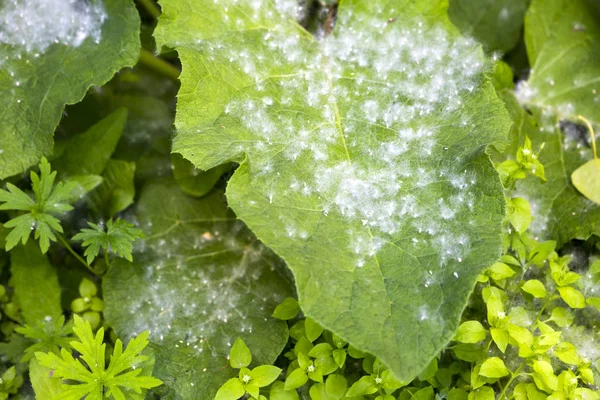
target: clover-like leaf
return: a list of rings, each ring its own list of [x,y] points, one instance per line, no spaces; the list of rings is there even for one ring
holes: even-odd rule
[[[181,0],[161,1],[163,12],[155,33],[159,44],[176,48],[183,64],[173,149],[203,171],[234,160],[240,164],[227,186],[228,204],[256,235],[284,259],[295,274],[300,304],[305,314],[359,348],[373,353],[390,366],[396,376],[407,381],[423,368],[452,336],[478,273],[498,256],[500,224],[505,211],[501,186],[485,152],[486,144],[503,145],[510,121],[486,74],[487,68],[481,49],[473,40],[462,37],[447,19],[444,1],[342,2],[338,9],[336,25],[331,34],[319,40],[296,24],[296,1],[249,1],[225,2]]]

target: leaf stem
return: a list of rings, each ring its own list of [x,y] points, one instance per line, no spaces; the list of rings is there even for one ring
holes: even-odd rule
[[[82,264],[91,272],[98,277],[98,273],[72,248],[68,242],[62,235],[57,233],[57,237],[62,246],[70,253]]]
[[[161,14],[161,10],[153,0],[137,0],[138,4],[140,4],[153,18],[157,19]]]
[[[514,379],[519,376],[522,369],[525,365],[527,361],[524,360],[515,371],[516,372],[512,373],[510,378],[507,382],[499,396],[498,399],[502,400],[505,399],[505,395],[507,390],[510,386]]]
[[[180,70],[164,60],[156,56],[152,53],[146,49],[142,49],[140,54],[139,63],[153,70],[174,80],[178,79],[180,74]]]
[[[595,138],[595,134],[592,126],[589,120],[584,117],[578,114],[577,118],[583,121],[586,125],[591,138],[591,143],[593,151],[593,155],[595,160],[598,161],[597,151],[596,147]]]

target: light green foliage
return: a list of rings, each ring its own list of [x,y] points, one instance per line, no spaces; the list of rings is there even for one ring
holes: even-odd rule
[[[0,48],[2,59],[0,66],[0,87],[3,94],[0,101],[0,179],[20,173],[38,162],[42,156],[51,154],[53,147],[53,133],[61,117],[65,105],[80,101],[90,86],[103,84],[109,80],[118,69],[135,64],[139,54],[139,18],[132,1],[114,0],[104,0],[102,5],[107,17],[102,22],[96,20],[101,35],[94,37],[88,36],[85,28],[71,34],[82,34],[84,41],[78,45],[56,39],[57,43],[41,49],[33,41],[43,39],[53,43],[52,33],[37,31],[44,26],[39,26],[41,19],[54,17],[43,14],[45,8],[36,3],[18,3],[22,10],[18,11],[27,18],[35,18],[31,21],[15,18],[8,25],[9,30],[24,29],[18,36],[24,42],[16,45],[2,41]],[[74,15],[74,21],[55,21],[53,25],[64,25],[68,23],[84,23],[88,18],[94,20],[94,16]],[[35,35],[28,30],[36,31]]]
[[[486,51],[498,51],[505,53],[515,47],[521,35],[523,26],[525,13],[530,0],[450,0],[448,12],[450,20],[465,34],[472,36],[483,44]]]
[[[96,284],[84,277],[79,286],[79,293],[81,297],[74,299],[71,303],[71,310],[81,316],[84,320],[88,321],[94,330],[98,328],[101,322],[100,312],[102,312],[104,308],[104,303],[101,298],[97,297],[98,291]]]
[[[61,381],[59,377],[51,376],[50,369],[41,365],[37,359],[33,357],[29,364],[29,374],[31,383],[38,400],[47,399],[52,399],[60,395],[61,391]]]
[[[125,259],[131,262],[132,256],[133,242],[145,236],[142,231],[126,220],[116,219],[117,220],[109,219],[104,226],[88,222],[91,229],[85,228],[73,237],[73,241],[83,241],[82,246],[86,248],[84,255],[86,257],[88,264],[91,264],[98,255],[102,249],[107,259],[109,253]]]
[[[148,184],[142,191],[134,215],[148,237],[135,246],[133,264],[117,259],[103,280],[104,318],[120,336],[131,337],[143,330],[150,330],[150,340],[156,355],[154,374],[165,382],[164,389],[156,389],[160,395],[169,396],[169,392],[177,399],[212,399],[222,384],[239,374],[228,367],[227,357],[235,340],[240,336],[251,350],[254,361],[261,364],[273,362],[282,350],[287,340],[288,332],[284,322],[271,317],[273,310],[284,298],[292,295],[292,288],[281,261],[260,243],[234,216],[223,201],[223,192],[216,190],[198,200],[183,193],[172,179]]]
[[[15,247],[19,242],[26,244],[33,230],[34,232],[34,239],[38,240],[42,253],[46,253],[50,246],[50,241],[57,241],[55,233],[63,234],[63,229],[57,216],[63,215],[74,208],[68,203],[78,185],[76,182],[59,182],[55,184],[56,171],[52,171],[49,162],[43,157],[39,165],[40,173],[31,172],[30,176],[34,199],[13,184],[7,183],[8,191],[0,188],[0,210],[10,210],[26,212],[13,218],[3,225],[7,228],[12,228],[6,238],[5,247],[7,251]]]
[[[14,330],[19,333],[29,340],[33,342],[25,351],[23,356],[22,361],[27,361],[31,359],[36,352],[51,352],[59,355],[60,348],[70,348],[70,342],[72,334],[72,322],[66,323],[63,315],[58,318],[37,320],[34,325],[25,325]]]
[[[600,208],[580,194],[571,184],[571,175],[574,171],[593,157],[591,149],[581,145],[580,141],[585,141],[589,134],[583,130],[583,126],[578,126],[568,123],[557,123],[555,119],[550,120],[534,109],[532,115],[526,112],[517,102],[512,93],[504,92],[503,97],[515,123],[511,135],[513,141],[509,151],[515,151],[530,138],[532,151],[543,147],[536,155],[537,160],[544,165],[544,174],[546,181],[531,179],[520,180],[514,184],[516,197],[525,198],[530,204],[532,219],[530,227],[532,233],[543,238],[554,239],[561,245],[574,238],[584,240],[595,234],[600,234]],[[510,160],[499,165],[514,162]]]
[[[11,265],[12,283],[14,287],[14,296],[21,308],[24,323],[33,326],[45,322],[57,321],[62,317],[61,292],[56,269],[32,242],[15,248],[11,251]]]
[[[105,358],[104,329],[100,328],[94,337],[90,324],[78,316],[74,316],[74,325],[73,330],[79,341],[70,342],[71,347],[77,351],[80,355],[77,359],[72,356],[71,351],[63,348],[59,356],[53,353],[36,352],[36,357],[40,364],[54,371],[53,375],[63,380],[60,393],[52,398],[64,400],[78,400],[84,397],[91,399],[99,399],[103,398],[119,400],[144,398],[144,390],[156,387],[163,383],[159,380],[153,377],[142,367],[149,357],[141,354],[148,344],[148,332],[142,332],[137,337],[130,340],[124,351],[122,341],[117,339],[111,356],[107,366]],[[128,394],[127,398],[124,393]]]
[[[283,302],[276,307],[274,311],[272,316],[279,319],[283,320],[287,320],[294,319],[301,312],[300,307],[296,299],[292,298],[286,298]]]
[[[238,337],[232,347],[229,356],[230,364],[232,368],[239,369],[239,374],[237,378],[232,378],[220,387],[216,395],[215,400],[236,400],[248,393],[252,399],[260,399],[260,389],[270,385],[275,381],[280,374],[282,370],[274,366],[268,365],[257,366],[251,370],[247,368],[252,361],[251,352],[242,339]]]
[[[447,19],[444,1],[344,2],[339,5],[333,33],[320,41],[295,23],[295,1],[265,2],[254,8],[252,1],[241,1],[230,7],[227,2],[166,0],[155,34],[159,46],[166,45],[177,49],[183,66],[175,125],[177,129],[172,148],[203,171],[233,161],[240,164],[227,185],[227,203],[256,235],[286,261],[295,276],[302,311],[324,327],[332,329],[360,349],[372,352],[389,365],[397,376],[408,379],[420,371],[452,336],[477,274],[500,254],[498,236],[505,203],[496,173],[491,169],[484,147],[491,143],[502,147],[509,124],[505,113],[484,73],[487,63],[476,43],[460,36]],[[336,290],[323,290],[333,284]],[[440,62],[451,57],[452,63]]]
[[[23,382],[23,378],[21,374],[17,373],[15,366],[11,366],[2,373],[0,381],[0,399],[5,400],[11,398],[11,395],[17,394],[18,389],[22,386]]]
[[[577,190],[589,199],[599,205],[600,205],[600,161],[596,158],[587,162],[573,172],[571,176],[572,181]]]

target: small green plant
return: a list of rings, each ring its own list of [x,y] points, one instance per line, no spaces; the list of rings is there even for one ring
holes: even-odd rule
[[[90,265],[98,255],[102,248],[107,268],[109,265],[108,253],[112,253],[131,262],[132,260],[132,243],[136,240],[144,237],[143,232],[127,221],[119,219],[113,220],[109,219],[105,227],[98,224],[87,222],[91,229],[84,228],[72,238],[76,241],[83,241],[82,245],[86,248],[84,255],[86,256],[87,262]]]
[[[85,320],[89,322],[94,330],[100,326],[101,321],[101,317],[100,313],[104,310],[104,303],[101,298],[97,297],[98,289],[95,283],[84,277],[79,286],[79,293],[81,297],[74,299],[71,303],[71,310],[81,316]]]
[[[251,369],[248,368],[252,361],[251,352],[242,339],[238,338],[231,348],[229,356],[229,363],[232,368],[239,370],[238,377],[229,379],[218,391],[216,395],[216,400],[235,400],[240,398],[247,394],[253,399],[262,400],[267,398],[259,394],[262,387],[268,386],[274,382],[281,373],[281,369],[271,365],[261,365]]]
[[[38,351],[35,355],[41,365],[51,370],[51,376],[62,379],[61,394],[55,398],[78,400],[87,396],[99,399],[103,398],[121,400],[132,398],[130,393],[127,398],[124,392],[137,394],[136,398],[143,398],[143,390],[152,388],[162,385],[161,381],[151,376],[151,365],[147,368],[149,360],[148,356],[141,354],[148,344],[148,331],[143,332],[135,338],[131,339],[124,351],[122,341],[117,340],[107,365],[105,358],[104,329],[100,328],[94,337],[90,323],[75,314],[73,331],[79,340],[70,342],[70,346],[79,353],[78,357],[74,358],[71,351],[65,348],[61,349],[60,356],[52,352],[44,353]]]
[[[78,184],[74,182],[62,182],[54,183],[57,172],[52,170],[49,162],[44,156],[39,165],[40,175],[32,170],[30,177],[32,184],[33,198],[13,184],[7,183],[8,191],[0,188],[0,210],[7,210],[24,212],[5,223],[4,227],[12,229],[6,237],[5,247],[7,251],[13,248],[20,242],[24,245],[28,241],[32,231],[34,231],[34,239],[39,240],[39,245],[42,253],[46,253],[50,246],[50,242],[55,242],[58,236],[64,232],[58,217],[73,209],[70,203],[72,195]]]

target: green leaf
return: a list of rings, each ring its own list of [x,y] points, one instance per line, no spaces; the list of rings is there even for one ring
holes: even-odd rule
[[[593,283],[597,284],[600,280],[600,260],[595,260],[590,266],[589,271],[591,275],[592,281]]]
[[[219,388],[215,397],[215,400],[236,400],[242,397],[246,392],[240,379],[236,378],[231,378],[224,384]]]
[[[488,51],[499,51],[506,53],[516,45],[521,35],[525,13],[529,2],[528,0],[450,0],[448,12],[451,21],[464,33],[472,36],[483,44]]]
[[[3,61],[0,67],[0,87],[6,88],[0,100],[0,109],[4,111],[0,117],[0,179],[19,173],[38,162],[41,157],[52,153],[54,132],[62,115],[64,105],[79,102],[92,85],[101,85],[109,80],[118,69],[127,66],[133,66],[139,58],[139,17],[132,1],[104,0],[101,5],[87,3],[80,6],[73,3],[60,7],[42,6],[43,2],[33,4],[25,3],[4,3],[0,15],[11,20],[0,22],[0,26],[6,27],[10,39],[0,42],[0,51],[3,55]],[[52,24],[38,22],[49,20],[57,22]],[[80,43],[74,38],[85,39]],[[55,39],[58,43],[52,44]]]
[[[237,338],[230,350],[229,357],[229,363],[232,368],[238,369],[249,366],[252,361],[252,358],[250,350],[241,338]]]
[[[325,384],[325,388],[327,395],[335,399],[339,399],[345,396],[347,386],[347,382],[345,377],[341,375],[333,374],[327,377]]]
[[[319,337],[320,337],[323,332],[323,327],[322,327],[315,321],[311,318],[307,317],[305,321],[305,330],[307,338],[312,342],[313,342]]]
[[[264,387],[269,385],[275,381],[278,378],[282,371],[280,368],[270,365],[263,365],[255,368],[251,371],[252,383],[256,384],[259,387]]]
[[[134,176],[135,176],[136,164],[132,162],[110,159],[107,163],[102,176],[103,180],[101,185],[91,193],[88,199],[89,206],[100,214],[108,218],[112,218],[116,214],[124,210],[133,203],[135,195]]]
[[[581,362],[581,358],[578,354],[577,347],[570,343],[566,342],[561,342],[554,348],[553,353],[556,357],[565,363],[578,366]]]
[[[460,325],[454,338],[454,340],[459,342],[466,343],[476,343],[481,341],[486,338],[487,332],[480,322],[476,321],[466,321]]]
[[[298,303],[294,298],[288,297],[280,304],[276,307],[274,311],[272,316],[279,319],[284,320],[289,320],[295,318],[300,312],[300,307]]]
[[[508,265],[502,262],[495,262],[487,271],[491,278],[497,281],[509,278],[515,275],[515,271]]]
[[[465,390],[457,388],[452,388],[448,393],[448,400],[468,400],[468,394]]]
[[[270,394],[270,400],[299,400],[298,394],[296,390],[285,390],[285,385],[282,381],[277,381],[272,384],[269,394]]]
[[[569,286],[564,287],[558,287],[557,289],[561,297],[570,307],[575,309],[580,308],[585,308],[586,305],[585,298],[581,292],[574,288]]]
[[[593,297],[586,299],[586,304],[595,308],[600,311],[600,297]]]
[[[362,377],[351,386],[346,394],[346,397],[359,396],[368,395],[377,392],[378,388],[375,384],[372,375]]]
[[[507,330],[511,338],[516,341],[519,347],[519,356],[524,358],[529,357],[533,355],[531,348],[534,340],[533,335],[528,329],[509,323],[507,326]]]
[[[478,361],[480,357],[482,357],[485,353],[484,349],[479,346],[475,344],[458,344],[460,345],[453,346],[452,350],[455,356],[460,360],[468,362],[474,362]]]
[[[430,362],[425,369],[421,371],[418,375],[418,379],[422,381],[424,381],[432,379],[435,375],[438,369],[438,365],[437,358],[433,358]]]
[[[510,374],[510,373],[506,367],[503,360],[498,357],[491,357],[484,361],[481,367],[479,374],[482,376],[489,378],[501,378]]]
[[[271,312],[285,297],[292,295],[292,288],[281,261],[255,239],[227,208],[221,192],[215,191],[201,199],[187,197],[172,180],[152,182],[143,188],[133,214],[147,235],[146,240],[140,241],[133,253],[135,263],[116,260],[103,280],[102,291],[104,295],[106,322],[112,326],[119,335],[130,337],[144,330],[150,330],[152,347],[157,357],[153,374],[165,382],[166,389],[185,399],[209,399],[214,397],[220,385],[235,374],[235,370],[222,366],[236,338],[241,337],[251,350],[253,361],[259,364],[270,364],[276,359],[287,342],[288,335],[286,323],[270,317]]]
[[[518,198],[511,198],[509,201],[507,206],[509,207],[508,218],[511,224],[514,226],[518,233],[524,233],[530,225],[532,219],[531,215],[530,206],[529,202],[525,199],[516,197]]]
[[[179,154],[174,153],[171,157],[173,169],[173,175],[178,185],[186,194],[197,197],[201,197],[208,193],[215,185],[223,175],[233,169],[233,165],[229,164],[221,165],[206,171],[200,170],[194,167],[192,163],[185,159]]]
[[[15,328],[15,331],[27,338],[30,346],[25,349],[24,354],[20,361],[26,361],[31,359],[35,353],[41,351],[59,354],[61,348],[70,348],[70,342],[73,332],[71,323],[65,324],[65,319],[62,315],[57,318],[46,318],[35,321],[33,326],[26,324],[22,327]]]
[[[555,375],[551,364],[544,360],[537,360],[533,362],[533,371],[532,376],[537,387],[542,390],[548,392],[557,391],[558,379]]]
[[[596,159],[592,159],[581,166],[571,174],[571,180],[576,189],[587,198],[595,203],[600,205],[600,160]]]
[[[306,372],[301,368],[297,368],[290,373],[286,378],[285,383],[285,390],[293,390],[298,388],[302,386],[308,382],[308,376]]]
[[[482,68],[485,59],[473,41],[461,37],[446,17],[444,1],[386,3],[380,7],[368,2],[344,2],[339,6],[334,34],[320,41],[296,24],[294,6],[291,15],[270,2],[255,10],[250,1],[241,1],[234,9],[209,0],[165,0],[156,35],[158,44],[176,48],[183,64],[173,149],[203,171],[233,161],[240,164],[227,186],[227,200],[240,219],[247,223],[260,240],[280,255],[294,272],[302,311],[321,325],[342,336],[359,349],[380,357],[399,378],[411,379],[451,339],[477,275],[499,256],[501,222],[504,212],[504,200],[497,174],[490,166],[484,147],[492,142],[502,148],[509,125],[507,116]],[[425,265],[419,255],[428,254]]]
[[[0,206],[0,210],[15,210],[28,212],[12,219],[4,224],[4,228],[13,228],[6,237],[5,250],[11,250],[20,242],[24,245],[28,242],[31,232],[34,231],[34,239],[39,240],[39,246],[43,253],[47,253],[51,241],[56,241],[55,232],[60,233],[64,232],[57,217],[73,209],[69,203],[73,200],[73,193],[80,185],[75,182],[60,182],[55,185],[56,171],[52,171],[48,162],[44,156],[39,165],[40,171],[39,175],[32,170],[30,174],[35,200],[31,198],[23,191],[11,183],[7,183],[8,191],[0,189]]]
[[[568,309],[561,307],[556,307],[552,309],[550,320],[554,322],[557,325],[562,328],[566,327],[572,324],[574,319],[573,313]]]
[[[73,330],[79,340],[69,343],[81,356],[75,360],[70,352],[63,348],[59,356],[53,353],[36,352],[36,357],[42,366],[52,369],[55,376],[65,380],[77,382],[79,384],[62,384],[61,398],[78,398],[95,395],[106,391],[107,395],[111,394],[117,399],[124,399],[123,390],[141,394],[143,389],[149,389],[162,385],[161,381],[151,376],[145,374],[144,370],[138,366],[148,360],[147,356],[139,355],[148,344],[148,331],[143,332],[135,338],[131,339],[124,351],[121,340],[117,339],[107,367],[105,361],[104,329],[100,328],[94,337],[90,324],[74,314],[74,326]]]
[[[106,227],[88,222],[88,224],[92,229],[85,228],[73,237],[73,241],[83,241],[82,246],[86,248],[85,254],[88,264],[91,264],[98,255],[101,248],[106,253],[110,252],[129,261],[132,261],[132,256],[133,242],[144,237],[143,232],[127,221],[119,219],[113,220],[111,219],[106,222]]]
[[[544,285],[541,281],[534,279],[524,281],[526,282],[520,287],[523,291],[530,294],[536,298],[545,298],[548,294]]]
[[[577,115],[583,115],[595,124],[600,123],[600,111],[597,106],[597,94],[600,89],[600,28],[597,22],[600,17],[600,4],[594,0],[533,0],[527,12],[525,22],[525,39],[529,61],[532,68],[527,82],[520,90],[520,96],[526,104],[542,108],[562,119],[576,120]]]
[[[495,394],[494,389],[488,386],[484,386],[474,390],[468,394],[468,400],[494,400],[495,398]]]
[[[29,363],[29,377],[37,399],[49,399],[58,398],[58,396],[61,392],[61,379],[53,376],[50,368],[40,365],[37,359],[33,358]]]
[[[25,324],[36,325],[39,321],[48,320],[56,320],[62,316],[61,297],[61,291],[56,270],[50,263],[45,255],[41,254],[40,249],[30,242],[25,246],[20,246],[13,249],[10,254],[11,258],[11,272],[15,298],[21,307],[21,311]]]
[[[124,108],[120,108],[103,119],[81,134],[70,137],[63,142],[55,144],[61,148],[61,155],[52,162],[54,168],[58,171],[59,177],[68,177],[76,175],[101,175],[105,168],[122,134],[127,118],[127,110]]]

